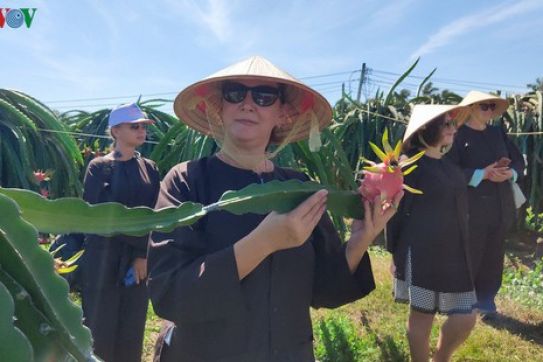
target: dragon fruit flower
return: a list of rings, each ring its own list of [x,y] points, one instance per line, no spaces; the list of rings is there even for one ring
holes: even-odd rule
[[[388,137],[388,132],[386,128],[382,138],[383,150],[370,141],[370,146],[377,156],[383,162],[377,163],[363,158],[364,162],[369,165],[363,168],[364,177],[360,183],[359,191],[364,198],[371,202],[379,195],[383,203],[391,203],[394,196],[403,189],[415,194],[422,194],[422,191],[413,188],[403,183],[404,177],[414,171],[418,166],[413,164],[424,155],[425,151],[420,152],[410,158],[400,158],[402,144],[401,140],[397,143],[394,149],[390,145]],[[408,166],[412,166],[404,171],[401,169]]]
[[[47,171],[45,172],[44,172],[40,170],[36,170],[38,171],[34,171],[33,174],[35,181],[38,183],[45,181],[49,181],[50,179],[50,175]]]

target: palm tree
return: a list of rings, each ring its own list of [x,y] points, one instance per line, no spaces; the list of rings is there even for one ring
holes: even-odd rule
[[[534,91],[543,91],[543,77],[541,78],[537,77],[539,78],[536,78],[535,83],[530,83],[526,85],[526,86]]]
[[[437,87],[434,87],[432,82],[429,82],[425,84],[422,90],[422,96],[425,96],[430,97],[436,94],[439,90]]]

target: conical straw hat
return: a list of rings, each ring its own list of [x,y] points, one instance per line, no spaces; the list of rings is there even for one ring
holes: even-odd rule
[[[456,114],[454,118],[460,126],[465,121],[470,111],[466,107],[458,105],[415,105],[412,112],[408,125],[403,138],[404,143],[419,130],[441,115],[450,112],[455,112]]]
[[[331,123],[332,119],[332,108],[326,99],[319,93],[279,68],[263,57],[255,56],[225,68],[189,86],[179,93],[174,102],[174,110],[179,119],[190,127],[204,134],[222,140],[224,136],[224,131],[220,124],[220,114],[222,103],[221,85],[225,80],[252,80],[257,79],[285,84],[285,103],[286,111],[285,120],[275,134],[280,139],[288,137],[289,143],[308,138],[310,133],[319,135],[319,131]]]
[[[492,114],[492,119],[502,114],[508,109],[509,103],[507,100],[497,96],[485,93],[478,91],[470,91],[462,100],[459,105],[466,106],[470,106],[479,103],[483,102],[488,103],[495,103],[496,107]]]

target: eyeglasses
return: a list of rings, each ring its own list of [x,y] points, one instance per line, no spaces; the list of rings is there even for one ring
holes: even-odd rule
[[[447,119],[443,124],[443,128],[456,128],[457,126],[457,121],[454,119]]]
[[[128,125],[131,130],[139,130],[141,127],[143,130],[147,130],[147,124],[141,123],[133,123]]]
[[[445,115],[442,121],[441,126],[443,128],[455,128],[457,127],[457,123],[456,118],[458,115],[458,111],[456,110],[452,110],[445,114]]]
[[[494,103],[479,103],[479,106],[482,111],[488,111],[490,109],[492,111],[494,111],[496,107],[496,104]]]
[[[230,103],[237,104],[242,102],[246,97],[249,90],[251,91],[252,100],[259,106],[266,107],[273,105],[279,97],[283,102],[283,93],[281,89],[271,86],[261,85],[253,87],[249,87],[239,83],[228,82],[223,85],[222,90],[223,99]]]

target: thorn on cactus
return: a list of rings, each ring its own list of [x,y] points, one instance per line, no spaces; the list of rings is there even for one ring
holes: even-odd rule
[[[48,324],[46,323],[41,323],[39,327],[39,333],[42,335],[46,336],[50,334],[52,332],[56,330]]]
[[[28,291],[27,293],[26,290],[23,290],[19,292],[16,295],[16,299],[19,300],[24,300],[24,299],[29,297]]]
[[[358,190],[364,198],[371,202],[379,195],[383,204],[391,203],[394,196],[403,189],[415,194],[422,194],[422,191],[413,188],[407,185],[403,184],[404,176],[409,174],[414,171],[417,167],[414,163],[424,155],[424,151],[418,153],[410,158],[405,158],[401,157],[402,142],[400,140],[393,149],[389,142],[388,130],[385,129],[382,139],[384,151],[370,141],[370,146],[376,155],[382,162],[377,164],[362,157],[363,162],[370,165],[363,168],[364,177]],[[403,167],[411,166],[407,170],[402,171]]]

